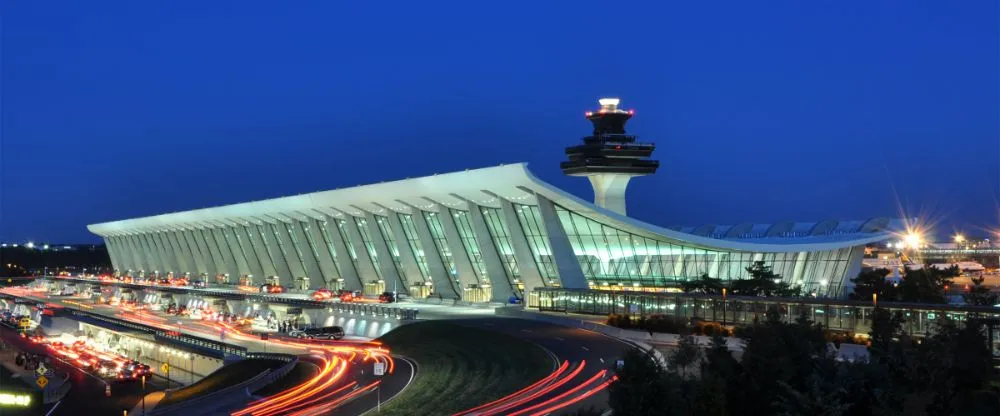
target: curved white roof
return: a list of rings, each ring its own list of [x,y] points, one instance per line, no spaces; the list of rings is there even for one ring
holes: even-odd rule
[[[761,234],[761,238],[712,238],[711,235],[725,235],[733,226],[715,226],[709,235],[698,235],[656,226],[598,207],[535,177],[524,163],[519,163],[394,181],[188,211],[89,225],[89,231],[105,236],[163,230],[233,224],[259,223],[263,219],[278,219],[352,215],[361,216],[366,211],[382,215],[392,211],[412,214],[415,208],[436,212],[440,206],[466,209],[466,200],[487,207],[499,207],[498,197],[515,203],[534,204],[537,193],[559,205],[589,218],[647,238],[669,241],[701,248],[740,251],[773,252],[825,251],[886,240],[891,236],[888,232],[848,232],[837,227],[838,221],[814,223],[809,229],[797,223],[791,230],[812,229],[823,224],[831,232],[797,237],[767,235],[768,226],[742,225],[739,229]],[[852,222],[859,227],[867,222]],[[790,229],[785,223],[781,228]]]

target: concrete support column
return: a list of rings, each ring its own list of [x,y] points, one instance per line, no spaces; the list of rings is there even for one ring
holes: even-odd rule
[[[492,300],[498,302],[506,302],[514,293],[514,289],[501,259],[495,243],[490,233],[482,212],[482,208],[474,203],[468,202],[469,208],[469,219],[474,233],[479,244],[480,251],[485,263],[492,290]]]
[[[407,278],[405,280],[411,285],[418,284],[422,284],[424,280],[415,256],[409,244],[409,240],[406,235],[402,227],[398,214],[390,212],[388,216],[383,219],[387,223],[395,241],[399,252],[401,265]],[[407,289],[405,292],[409,293]]]
[[[212,283],[217,275],[227,273],[225,262],[211,233],[211,228],[201,228],[196,231],[196,235],[197,239],[205,248],[210,254],[212,258],[215,272],[212,277]]]
[[[365,212],[365,220],[376,254],[381,260],[379,264],[385,284],[385,288],[390,291],[395,290],[405,293],[409,293],[407,283],[399,274],[394,263],[394,259],[378,225],[378,220],[371,212]]]
[[[154,232],[146,235],[145,237],[148,243],[148,246],[157,253],[161,261],[152,271],[157,271],[165,274],[169,271],[177,267],[173,265],[174,259],[173,255],[164,248],[159,238],[159,232]]]
[[[303,235],[315,249],[317,257],[316,260],[319,268],[324,278],[326,286],[332,286],[335,281],[341,278],[341,274],[331,252],[331,247],[329,246],[318,221],[314,218],[308,218],[306,222],[297,224]]]
[[[204,268],[203,272],[207,275],[210,281],[211,281],[218,272],[212,255],[205,245],[203,245],[199,237],[199,229],[192,228],[185,231],[184,234],[189,244],[197,253]]]
[[[120,260],[120,264],[119,269],[123,274],[126,270],[135,268],[133,264],[134,260],[131,255],[131,252],[127,246],[126,242],[123,235],[119,235],[114,237],[116,243],[117,251],[119,252]]]
[[[545,287],[544,282],[529,246],[518,216],[512,203],[504,198],[496,197],[500,202],[504,220],[510,233],[511,242],[514,252],[515,259],[518,264],[521,278],[524,288],[524,299],[527,300],[527,293],[537,288]]]
[[[340,267],[341,275],[344,280],[344,285],[345,289],[354,290],[363,290],[363,285],[360,273],[355,266],[347,246],[348,242],[344,240],[339,222],[336,218],[328,217],[324,226],[338,256]]]
[[[119,269],[120,267],[121,261],[117,253],[117,249],[115,246],[114,238],[111,236],[102,236],[104,241],[105,246],[108,252],[110,260],[112,265],[112,269]]]
[[[379,277],[375,270],[374,263],[365,246],[354,216],[347,215],[345,220],[340,221],[357,256],[358,262],[358,271],[362,284],[377,280]]]
[[[135,270],[142,270],[147,267],[142,251],[137,242],[138,235],[131,235],[126,237],[134,258]]]
[[[249,265],[249,260],[245,251],[247,249],[242,245],[237,232],[238,225],[229,224],[221,228],[221,232],[234,256],[238,272],[237,276],[253,274]]]
[[[243,249],[246,255],[245,258],[247,269],[246,274],[260,278],[266,275],[264,268],[264,259],[262,259],[255,248],[254,240],[250,233],[248,225],[235,223],[231,226],[234,236],[239,238],[243,245]]]
[[[600,174],[592,174],[587,176],[592,185],[595,196],[594,204],[601,207],[622,215],[626,215],[625,191],[632,175],[611,173],[602,173]]]
[[[164,232],[157,232],[152,235],[156,243],[160,249],[164,252],[168,259],[168,269],[162,271],[165,276],[169,272],[173,272],[175,275],[181,272],[183,268],[179,261],[179,255],[172,247],[169,243]]]
[[[277,240],[280,245],[279,250],[285,258],[289,269],[289,276],[282,276],[282,285],[289,287],[293,287],[296,278],[303,277],[311,277],[307,273],[291,236],[288,229],[288,223],[279,220],[274,223],[277,236]]]
[[[142,244],[142,248],[146,253],[152,260],[152,265],[154,271],[159,267],[163,267],[164,262],[160,254],[149,240],[149,234],[139,235],[139,243]]]
[[[197,272],[197,267],[193,262],[194,255],[185,244],[181,237],[179,230],[168,231],[168,238],[175,248],[180,257],[180,261],[182,265],[181,276],[185,273],[196,274]]]
[[[307,234],[305,230],[306,225],[299,220],[295,220],[290,224],[294,242],[299,248],[309,281],[309,287],[313,290],[329,286],[328,282],[332,280],[334,277],[325,273],[320,266],[319,251],[320,247],[315,246]]]
[[[463,300],[465,299],[465,289],[474,284],[478,285],[481,283],[477,277],[473,266],[459,234],[454,219],[453,214],[444,206],[439,205],[440,210],[436,215],[439,219],[457,271],[457,276],[460,283],[459,293]]]
[[[237,282],[236,280],[240,276],[239,269],[236,263],[235,256],[233,253],[220,228],[212,228],[210,232],[216,243],[224,261],[226,273],[230,274],[230,283]]]
[[[452,278],[449,268],[439,251],[433,237],[422,211],[416,208],[412,208],[414,213],[411,217],[419,239],[421,243],[428,266],[428,270],[431,276],[435,294],[447,299],[460,299],[459,288],[455,288],[456,284]]]
[[[251,224],[245,227],[248,234],[249,234],[257,256],[261,263],[263,274],[256,277],[256,282],[261,282],[264,277],[278,274],[277,268],[272,261],[266,250],[261,234],[262,227],[255,224]]]
[[[588,288],[586,280],[568,237],[556,212],[553,203],[543,196],[535,194],[539,204],[539,211],[546,230],[555,264],[563,287],[573,289],[584,289]]]
[[[205,262],[205,258],[201,254],[201,248],[191,240],[191,237],[187,230],[179,229],[177,232],[177,240],[186,247],[186,251],[191,254],[191,260],[194,264],[195,270],[191,270],[191,278],[198,278],[202,273],[208,274],[208,263]]]

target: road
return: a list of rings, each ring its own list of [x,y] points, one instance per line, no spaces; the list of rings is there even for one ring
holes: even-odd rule
[[[335,341],[318,341],[298,340],[276,335],[265,341],[258,336],[242,332],[237,328],[215,322],[199,321],[173,316],[157,311],[131,311],[108,305],[98,305],[79,297],[50,297],[45,294],[7,288],[8,293],[42,302],[50,303],[70,309],[79,309],[106,316],[127,320],[245,347],[250,351],[275,352],[298,355],[303,359],[314,360],[327,370],[298,387],[294,395],[279,393],[263,400],[227,410],[239,416],[242,407],[259,409],[254,414],[268,415],[291,414],[298,416],[325,414],[335,411],[339,414],[360,414],[376,407],[379,399],[386,400],[401,391],[412,379],[414,368],[409,362],[395,359],[386,348],[363,339]],[[374,361],[384,362],[391,372],[381,377],[372,376]],[[320,398],[300,406],[301,397]]]
[[[69,374],[72,387],[51,415],[56,416],[70,416],[82,414],[101,415],[112,415],[121,414],[123,409],[132,409],[139,401],[141,397],[141,384],[137,382],[117,383],[111,383],[112,397],[105,397],[106,384],[98,378],[75,367],[54,359],[46,366],[51,366],[58,374]],[[16,332],[5,327],[0,327],[0,334],[6,342],[19,350],[42,355],[49,355],[45,346],[33,343],[21,337]],[[160,390],[165,386],[159,381],[154,380],[147,383],[146,388],[147,393]]]
[[[549,379],[526,387],[521,391],[465,414],[541,415],[570,412],[592,406],[598,409],[606,409],[608,399],[606,387],[613,376],[615,363],[631,345],[616,339],[594,332],[524,319],[495,317],[475,319],[457,319],[454,323],[497,331],[533,342],[552,352],[557,358],[561,366]]]

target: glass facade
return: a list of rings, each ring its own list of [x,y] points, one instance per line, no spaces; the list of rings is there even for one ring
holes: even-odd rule
[[[329,248],[325,243],[321,247],[315,240],[313,235],[310,231],[312,224],[308,222],[302,222],[301,226],[309,248],[317,262],[321,262],[322,257],[319,254],[320,250],[325,250]],[[334,265],[336,276],[324,276],[327,281],[340,277],[339,269],[335,263]],[[321,230],[319,234],[323,234],[325,233]],[[321,269],[320,268],[322,274],[322,267]]]
[[[400,254],[397,243],[392,233],[388,218],[380,216],[375,216],[380,233],[387,245],[397,274],[408,287],[411,283],[410,277],[406,275],[400,258]]]
[[[288,268],[289,273],[294,273],[292,266],[292,259],[289,255],[285,246],[282,242],[282,240],[279,235],[280,230],[278,229],[279,225],[273,224],[268,224],[274,238],[275,244],[277,246],[283,260]],[[304,271],[304,268],[300,261],[299,265]],[[289,278],[296,277],[300,277],[298,276],[286,276]]]
[[[520,271],[514,253],[509,230],[506,223],[502,220],[503,214],[501,210],[496,208],[481,207],[485,223],[496,248],[498,256],[503,264],[509,282],[514,282],[520,280]]]
[[[367,227],[367,221],[362,218],[354,217],[354,221],[357,226],[364,245],[374,266],[374,268],[379,280],[384,280],[384,279],[380,265],[380,260],[375,249],[371,236]]]
[[[246,253],[242,251],[242,246],[238,244],[235,233],[228,227],[222,227],[221,230],[222,235],[230,249],[234,251],[234,259],[237,260],[236,264],[239,265],[241,259],[245,265],[246,263]],[[239,253],[236,253],[235,250],[239,250]]]
[[[451,209],[449,210],[453,217],[460,237],[463,245],[470,259],[478,281],[485,283],[489,282],[486,266],[481,252],[479,243],[473,230],[470,222],[468,212],[460,210]]]
[[[302,253],[301,248],[301,243],[297,241],[294,231],[292,228],[294,226],[290,223],[282,223],[278,226],[284,226],[288,237],[294,251],[299,264],[304,274],[307,269],[305,265],[305,259]],[[318,278],[321,276],[300,276],[303,277],[309,277]]]
[[[431,278],[424,250],[421,243],[418,238],[414,222],[412,216],[405,214],[397,214],[401,223],[403,230],[409,246],[415,258],[422,276],[425,281],[431,281]]]
[[[457,272],[455,263],[447,243],[440,220],[435,212],[423,212],[426,221],[430,232],[436,247],[445,265],[449,271],[449,276],[451,280],[456,280]]]
[[[234,237],[240,250],[244,260],[247,267],[251,267],[250,265],[252,260],[256,260],[255,256],[248,256],[244,245],[238,231],[239,230],[232,230],[232,234]],[[253,259],[250,258],[253,257]]]
[[[350,258],[355,268],[360,273],[358,256],[355,250],[353,242],[350,237],[346,229],[347,223],[343,220],[336,220],[338,230],[344,242],[348,252]]]
[[[529,246],[543,281],[547,285],[557,285],[559,284],[557,271],[552,254],[548,238],[538,207],[530,205],[514,204],[520,225],[526,237]]]
[[[274,270],[277,275],[278,264],[275,260],[274,256],[270,250],[271,244],[268,244],[268,240],[264,225],[256,225],[259,234],[263,245],[264,251],[266,254],[270,263],[275,270]]]
[[[730,325],[751,325],[755,320],[761,320],[769,310],[777,311],[782,322],[791,323],[803,313],[814,322],[822,324],[824,329],[864,334],[870,333],[874,306],[869,301],[857,301],[803,298],[787,299],[703,295],[544,288],[531,293],[528,306],[537,308],[541,311],[598,315],[623,314],[638,316],[661,315],[689,319],[699,319],[714,322],[725,322]],[[918,337],[930,334],[946,319],[959,322],[968,321],[984,324],[999,322],[1000,315],[995,308],[985,306],[930,304],[904,304],[880,301],[878,306],[903,317],[901,328],[905,333]],[[991,350],[1000,355],[1000,327],[994,326]]]
[[[824,252],[763,253],[713,250],[679,244],[675,242],[650,239],[623,231],[556,206],[556,212],[566,232],[586,278],[596,285],[617,284],[634,284],[657,287],[675,286],[680,282],[706,275],[724,280],[749,278],[746,268],[756,261],[763,261],[787,282],[824,295],[839,292],[841,280],[850,264],[851,247]]]
[[[341,259],[338,258],[336,249],[335,249],[332,237],[328,229],[328,221],[318,221],[321,236],[323,237],[325,245],[329,251],[338,274],[338,276],[343,276],[343,271],[340,264]]]

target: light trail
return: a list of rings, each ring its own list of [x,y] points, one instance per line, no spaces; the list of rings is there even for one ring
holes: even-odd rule
[[[538,403],[516,412],[507,414],[507,416],[517,416],[522,415],[547,405],[558,402],[565,397],[575,393],[586,386],[604,377],[608,370],[602,370],[595,374],[584,382],[554,397],[542,402]]]
[[[477,411],[484,410],[494,406],[509,402],[530,391],[540,388],[555,379],[569,367],[569,361],[565,361],[554,372],[530,385],[518,391],[490,402],[484,404],[455,414],[452,416],[462,416],[472,414]]]
[[[557,381],[527,396],[489,410],[479,414],[484,415],[495,415],[508,410],[525,404],[566,384],[580,374],[585,367],[586,363],[585,361],[581,361],[574,370],[567,375],[561,378]]]
[[[550,407],[531,415],[532,416],[541,416],[552,413],[581,401],[594,394],[608,387],[609,385],[617,380],[617,376],[613,376],[612,378],[603,382],[596,387],[589,390],[566,401]]]

